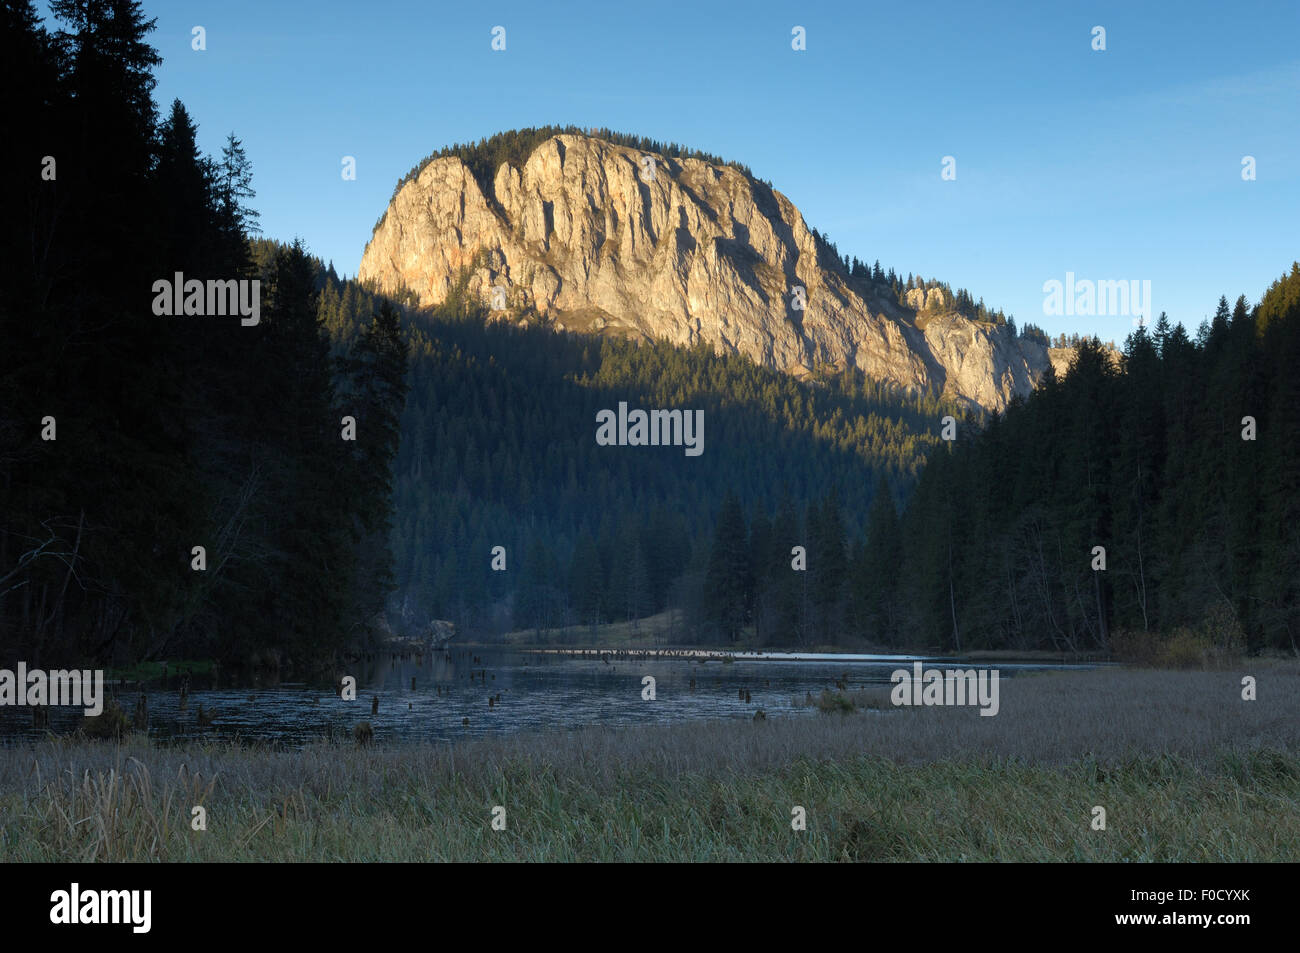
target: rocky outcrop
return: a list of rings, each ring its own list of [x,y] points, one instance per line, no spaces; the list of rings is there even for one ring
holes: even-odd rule
[[[986,408],[1002,409],[1012,395],[1030,390],[1052,360],[1046,347],[997,326],[977,323],[949,311],[941,289],[910,291],[906,304],[858,285],[819,261],[820,243],[788,198],[730,166],[655,156],[586,136],[557,135],[538,145],[521,168],[502,163],[487,195],[459,157],[435,158],[399,189],[363,256],[358,276],[390,292],[409,287],[424,305],[437,305],[468,275],[468,292],[509,318],[540,318],[558,328],[645,336],[685,346],[703,342],[800,377],[816,370],[850,367],[913,391],[935,391]]]

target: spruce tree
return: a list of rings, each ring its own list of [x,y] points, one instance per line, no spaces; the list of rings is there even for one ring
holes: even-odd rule
[[[747,544],[747,533],[744,516],[737,498],[728,492],[718,515],[707,572],[706,591],[706,616],[722,636],[733,642],[738,640],[748,620],[752,573]]]

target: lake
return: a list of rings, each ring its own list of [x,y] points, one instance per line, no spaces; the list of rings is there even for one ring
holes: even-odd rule
[[[336,686],[281,683],[273,687],[193,688],[183,712],[176,682],[147,688],[150,734],[161,739],[236,738],[298,745],[326,735],[350,737],[357,722],[370,721],[377,741],[448,742],[460,738],[534,730],[569,729],[594,725],[619,726],[724,718],[752,719],[759,708],[770,717],[822,717],[816,709],[795,704],[845,680],[849,689],[889,683],[891,673],[920,659],[929,667],[996,668],[1003,679],[1032,671],[1094,668],[1095,664],[1046,664],[1039,662],[975,662],[939,657],[792,653],[737,653],[725,664],[718,653],[667,652],[638,657],[560,650],[454,646],[446,652],[417,657],[384,657],[355,665],[357,700],[343,702]],[[0,736],[9,742],[41,738],[43,731],[32,728],[29,707],[0,707]],[[56,731],[72,730],[80,721],[80,709],[53,708],[49,725]],[[129,717],[135,711],[139,689],[105,685]],[[197,725],[198,704],[216,712],[211,726]],[[643,700],[643,677],[654,677],[656,700]],[[373,697],[379,698],[379,713],[371,715]]]

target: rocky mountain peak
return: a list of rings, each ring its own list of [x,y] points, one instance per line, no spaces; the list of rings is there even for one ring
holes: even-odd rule
[[[456,154],[432,159],[398,189],[364,254],[358,276],[388,292],[409,288],[424,306],[441,304],[464,279],[466,292],[507,317],[540,319],[560,329],[638,335],[688,346],[702,341],[800,377],[815,370],[851,367],[911,391],[934,391],[984,408],[1001,410],[1013,395],[1029,392],[1051,362],[1061,371],[1069,358],[1002,326],[976,322],[952,311],[941,288],[909,290],[902,305],[888,289],[852,281],[788,198],[734,166],[651,153],[591,136],[558,133],[535,146],[522,165],[501,162],[486,194],[470,167]]]

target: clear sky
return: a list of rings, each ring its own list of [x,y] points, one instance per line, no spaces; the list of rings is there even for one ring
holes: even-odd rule
[[[1043,284],[1052,278],[1150,280],[1153,306],[1194,329],[1223,293],[1255,299],[1300,253],[1300,2],[945,2],[747,3],[595,2],[314,2],[144,0],[159,26],[152,39],[164,59],[155,96],[162,111],[179,96],[199,124],[200,147],[215,154],[228,131],[237,131],[252,161],[264,234],[287,240],[298,236],[343,274],[355,274],[363,248],[399,177],[436,148],[510,128],[550,123],[601,126],[688,145],[746,163],[786,195],[846,253],[960,286],[1048,332],[1081,331],[1120,341],[1132,326],[1129,317],[1045,317]],[[206,51],[190,49],[194,25],[206,28]],[[356,181],[340,177],[344,155],[356,157]],[[491,30],[506,27],[506,51],[493,52]],[[795,25],[806,28],[806,51],[790,48]],[[1243,156],[1256,159],[1256,181],[1242,181]],[[941,179],[943,156],[956,158],[956,179]],[[1105,27],[1105,52],[1091,49],[1097,25]]]

